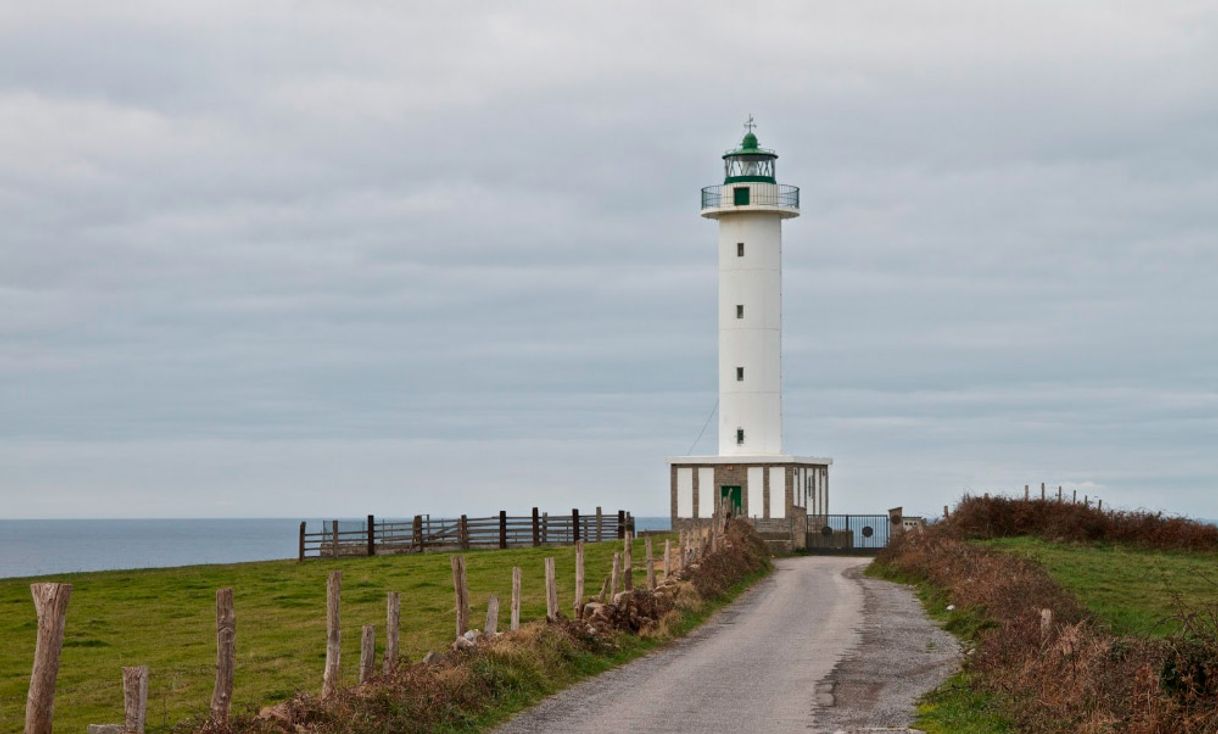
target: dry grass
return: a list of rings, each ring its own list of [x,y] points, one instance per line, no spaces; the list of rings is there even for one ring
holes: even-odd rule
[[[567,620],[528,623],[520,629],[480,643],[475,649],[444,654],[437,661],[404,665],[363,685],[349,687],[324,700],[311,693],[300,693],[261,716],[235,716],[231,726],[218,726],[208,721],[187,722],[178,730],[198,734],[344,734],[470,731],[481,730],[564,686],[635,656],[660,641],[686,633],[717,605],[770,568],[767,550],[748,525],[735,521],[729,529],[726,546],[690,569],[672,594],[636,590],[627,607],[638,614],[615,613],[607,617],[611,627]],[[651,623],[639,625],[639,616],[647,616]]]
[[[1030,527],[1036,510],[1019,520],[997,519],[987,526],[983,523],[999,504],[991,499],[971,506],[984,512],[958,512],[961,522],[949,523],[898,540],[879,560],[906,577],[925,581],[946,593],[951,603],[974,613],[980,621],[972,635],[973,648],[965,664],[969,679],[989,693],[996,694],[1018,730],[1047,734],[1125,732],[1131,734],[1218,733],[1218,611],[1182,611],[1182,632],[1164,640],[1116,635],[1096,620],[1039,565],[1030,560],[969,544],[958,536],[976,533],[979,526],[991,537],[1018,522]],[[1151,523],[1147,542],[1193,543],[1204,536],[1190,528],[1164,535],[1162,526]],[[1042,611],[1048,609],[1053,617],[1050,626],[1042,628]],[[1052,530],[1073,533],[1054,520],[1048,522]]]
[[[1218,526],[1200,522],[1191,519],[1141,511],[1103,511],[1094,506],[1049,500],[1027,500],[995,496],[965,497],[947,519],[938,524],[957,537],[980,539],[1022,536],[1033,536],[1059,542],[1110,542],[1163,550],[1218,551]]]

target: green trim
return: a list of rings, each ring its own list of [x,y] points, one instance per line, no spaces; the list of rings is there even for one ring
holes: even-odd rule
[[[776,184],[776,179],[773,177],[761,176],[734,176],[725,178],[724,183],[727,184],[747,182],[754,182]]]

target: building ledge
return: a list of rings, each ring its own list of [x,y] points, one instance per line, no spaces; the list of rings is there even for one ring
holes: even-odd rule
[[[689,465],[724,465],[747,464],[799,464],[829,466],[833,464],[833,459],[828,457],[815,457],[773,454],[775,455],[723,456],[690,456],[670,457],[666,458],[667,464]]]

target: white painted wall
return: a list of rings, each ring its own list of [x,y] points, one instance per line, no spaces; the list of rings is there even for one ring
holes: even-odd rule
[[[710,518],[714,515],[715,500],[718,496],[719,490],[715,483],[713,467],[698,467],[699,499],[698,505],[700,518]]]
[[[677,517],[682,518],[693,518],[693,468],[677,468],[676,484],[677,488]]]
[[[764,467],[749,467],[747,471],[747,486],[745,490],[747,494],[747,510],[749,517],[761,518],[765,516],[764,493]]]
[[[781,219],[790,214],[750,211],[746,212],[726,212],[719,215],[719,417],[719,456],[774,455],[782,453],[781,375]],[[744,444],[737,444],[737,428],[745,430]],[[737,381],[737,367],[744,367],[744,381]],[[737,318],[737,305],[744,305],[744,318]],[[738,256],[738,245],[744,242],[744,256]]]
[[[770,505],[770,518],[785,518],[785,500],[784,469],[780,467],[769,467]]]

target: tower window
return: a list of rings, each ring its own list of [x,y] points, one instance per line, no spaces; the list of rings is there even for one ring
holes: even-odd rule
[[[744,445],[744,428],[738,428],[736,432],[736,439],[737,445]]]
[[[744,319],[744,305],[739,303],[736,307],[736,319]]]
[[[738,382],[743,382],[744,378],[744,367],[736,367],[736,378]]]
[[[744,249],[745,247],[743,242],[737,242],[737,257],[744,257]]]

